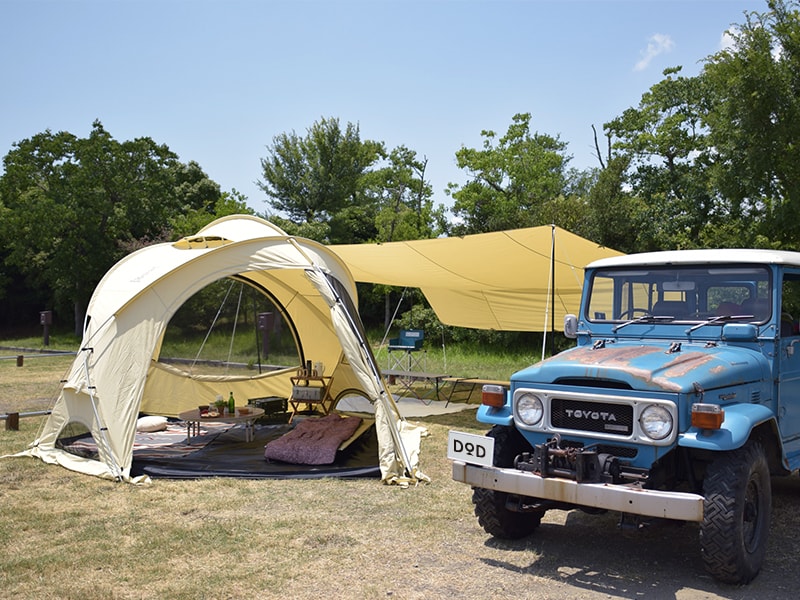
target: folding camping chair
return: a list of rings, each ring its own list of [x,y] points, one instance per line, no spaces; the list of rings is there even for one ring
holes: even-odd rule
[[[395,369],[409,371],[424,370],[426,366],[426,351],[422,348],[424,340],[424,331],[419,329],[400,330],[399,337],[390,339],[388,345],[388,363],[387,368],[391,370]]]

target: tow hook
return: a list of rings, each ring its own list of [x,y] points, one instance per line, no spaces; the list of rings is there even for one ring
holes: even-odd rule
[[[556,435],[548,443],[535,445],[533,453],[527,452],[518,455],[514,462],[514,466],[517,470],[532,472],[544,478],[551,477],[560,477],[573,480],[582,483],[611,483],[619,480],[621,471],[618,459],[610,454],[598,452],[592,449],[584,449],[573,447],[562,448],[560,436]]]
[[[640,515],[636,515],[628,513],[621,513],[618,525],[619,529],[626,531],[640,531],[647,527],[651,523],[642,519]]]

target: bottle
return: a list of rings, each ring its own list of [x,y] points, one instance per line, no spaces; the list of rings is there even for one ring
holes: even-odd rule
[[[235,402],[234,398],[233,393],[231,390],[228,401],[228,411],[231,416],[235,416]]]

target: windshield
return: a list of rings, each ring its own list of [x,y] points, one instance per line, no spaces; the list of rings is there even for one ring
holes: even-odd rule
[[[593,322],[657,322],[661,323],[682,322],[726,322],[732,320],[763,323],[769,320],[771,315],[771,287],[770,270],[761,266],[747,265],[718,266],[674,265],[672,266],[617,268],[600,269],[594,272],[591,280],[589,301],[585,318]]]

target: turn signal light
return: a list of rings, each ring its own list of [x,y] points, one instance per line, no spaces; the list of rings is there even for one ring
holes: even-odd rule
[[[492,407],[501,407],[505,405],[505,389],[502,385],[487,384],[482,386],[482,404]]]
[[[692,405],[691,414],[691,423],[693,427],[704,429],[720,429],[722,423],[724,419],[724,411],[720,406],[715,404],[696,403]]]

